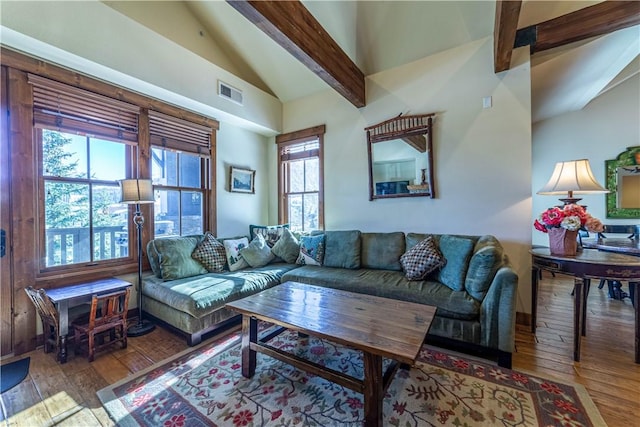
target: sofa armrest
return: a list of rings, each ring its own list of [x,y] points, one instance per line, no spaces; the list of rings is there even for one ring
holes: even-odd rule
[[[512,353],[515,349],[515,323],[517,298],[518,276],[509,264],[507,263],[498,270],[490,286],[486,295],[481,304],[480,312],[481,334],[481,344],[490,348],[496,348],[505,352]]]

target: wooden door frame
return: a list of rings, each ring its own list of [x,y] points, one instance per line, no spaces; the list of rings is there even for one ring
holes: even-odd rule
[[[10,186],[11,166],[9,159],[10,152],[9,145],[8,118],[7,71],[6,67],[1,67],[0,82],[0,198],[0,227],[5,233],[5,254],[0,259],[0,355],[4,356],[13,353],[14,330],[13,321],[13,294],[11,252],[11,222],[10,218],[11,206]]]

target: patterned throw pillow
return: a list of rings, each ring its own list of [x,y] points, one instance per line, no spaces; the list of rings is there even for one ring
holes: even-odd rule
[[[307,236],[302,236],[300,240],[300,251],[296,263],[302,265],[322,265],[325,251],[325,237],[324,233],[319,235]]]
[[[192,258],[198,261],[210,272],[222,272],[227,261],[224,245],[217,240],[212,234],[207,232],[203,240],[192,253]]]
[[[408,280],[423,280],[428,274],[445,265],[447,261],[439,250],[433,237],[428,236],[400,257],[400,262]]]
[[[255,237],[260,234],[263,238],[271,249],[280,238],[283,234],[285,228],[289,228],[289,224],[284,224],[280,225],[271,226],[255,225],[250,225],[250,232],[249,236],[252,240]]]
[[[249,264],[240,256],[239,251],[244,248],[248,246],[249,242],[247,238],[243,237],[238,239],[232,239],[224,240],[223,244],[225,249],[227,260],[229,267],[229,271],[235,271],[249,266]]]
[[[274,255],[262,236],[259,233],[249,244],[248,246],[239,250],[240,256],[252,267],[262,267],[266,265],[274,259]]]

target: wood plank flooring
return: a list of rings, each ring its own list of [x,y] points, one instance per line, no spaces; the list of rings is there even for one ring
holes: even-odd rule
[[[567,382],[583,384],[610,427],[636,425],[640,416],[640,365],[633,363],[633,310],[629,298],[622,301],[608,299],[605,289],[597,290],[597,282],[593,284],[588,300],[587,335],[582,342],[582,360],[578,364],[572,361],[573,301],[571,296],[572,280],[564,276],[553,278],[545,273],[540,285],[537,334],[532,336],[528,327],[518,325],[516,337],[517,350],[513,358],[514,369]],[[98,400],[96,391],[187,348],[184,338],[159,327],[149,335],[129,339],[128,348],[99,353],[94,362],[88,363],[86,358],[70,353],[69,362],[63,365],[56,363],[52,354],[45,354],[41,348],[19,357],[31,356],[30,374],[21,384],[0,396],[2,411],[1,423],[5,426],[45,426],[56,425],[79,426],[113,426],[112,422]],[[3,365],[13,359],[2,359]]]

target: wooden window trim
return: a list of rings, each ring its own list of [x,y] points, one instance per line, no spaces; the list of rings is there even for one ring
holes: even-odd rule
[[[325,125],[320,125],[296,131],[289,133],[278,135],[275,141],[278,147],[278,153],[277,157],[278,167],[278,223],[288,223],[288,213],[285,189],[286,182],[285,178],[286,168],[286,162],[292,160],[313,157],[318,157],[319,163],[319,178],[318,199],[318,229],[324,229],[324,158],[323,154],[324,150],[324,136],[326,129]],[[294,156],[287,160],[283,160],[282,152],[289,146],[301,144],[318,139],[318,149],[313,151],[313,155],[302,156]]]

